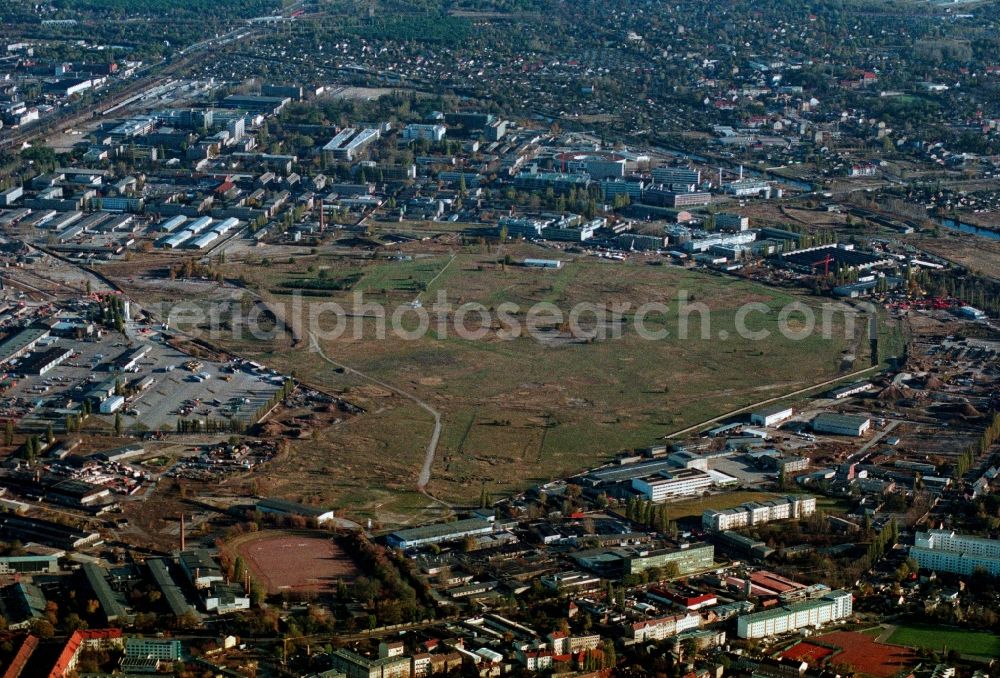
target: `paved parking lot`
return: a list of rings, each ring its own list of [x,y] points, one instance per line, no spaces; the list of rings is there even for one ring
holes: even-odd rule
[[[165,343],[158,334],[133,342],[132,348],[148,344],[150,350],[132,370],[118,375],[123,384],[131,384],[151,376],[153,384],[128,398],[122,410],[127,428],[135,430],[175,430],[177,419],[228,421],[231,417],[247,421],[282,387],[284,378],[269,370],[256,368],[245,362],[221,364],[200,360],[193,370],[185,366],[193,359]],[[99,340],[77,341],[65,338],[52,339],[36,348],[65,347],[76,351],[70,359],[42,375],[26,375],[4,396],[3,414],[25,417],[27,423],[44,427],[50,419],[60,428],[66,415],[75,412],[86,393],[99,383],[115,378],[116,372],[108,370],[109,362],[131,347],[120,335],[110,334]],[[15,365],[10,372],[18,372]]]

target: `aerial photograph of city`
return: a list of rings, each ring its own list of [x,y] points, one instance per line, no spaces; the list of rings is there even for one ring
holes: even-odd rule
[[[185,677],[1000,678],[1000,0],[0,0],[0,678]]]

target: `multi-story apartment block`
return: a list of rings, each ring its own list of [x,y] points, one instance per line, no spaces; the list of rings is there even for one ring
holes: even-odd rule
[[[814,513],[816,509],[816,498],[811,496],[787,496],[778,499],[760,502],[748,502],[733,508],[720,510],[708,509],[703,512],[703,527],[715,531],[724,531],[781,520],[802,518]]]
[[[910,554],[917,562],[922,569],[968,575],[978,570],[982,570],[993,576],[1000,576],[1000,540],[963,535],[947,530],[931,530],[926,532],[917,532],[914,545],[910,550]]]
[[[853,598],[848,591],[833,591],[818,599],[802,601],[766,611],[740,616],[737,623],[737,633],[740,638],[762,638],[790,632],[805,628],[817,628],[827,623],[848,617],[853,612]]]

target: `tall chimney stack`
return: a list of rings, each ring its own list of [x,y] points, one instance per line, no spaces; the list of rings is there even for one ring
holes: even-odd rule
[[[186,550],[185,537],[185,518],[183,512],[180,517],[180,549],[182,552]]]

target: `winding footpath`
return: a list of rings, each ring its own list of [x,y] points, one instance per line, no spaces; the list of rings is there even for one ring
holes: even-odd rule
[[[442,428],[440,413],[429,404],[413,394],[393,385],[334,360],[325,353],[315,336],[314,332],[308,331],[310,349],[314,351],[326,362],[346,372],[362,378],[412,401],[431,415],[434,421],[433,432],[427,446],[424,462],[417,481],[417,489],[428,498],[445,506],[449,505],[430,494],[426,489],[431,476],[431,471],[436,454]]]

